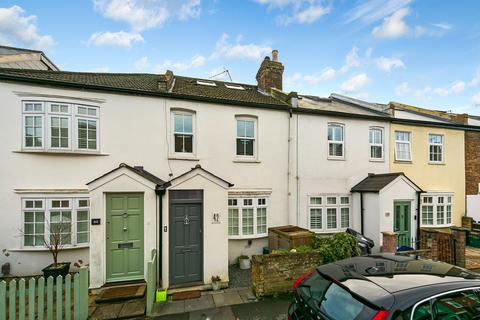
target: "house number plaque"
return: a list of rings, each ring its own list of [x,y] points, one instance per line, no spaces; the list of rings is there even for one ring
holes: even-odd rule
[[[92,218],[91,221],[91,225],[100,225],[101,223],[101,219],[99,218]]]

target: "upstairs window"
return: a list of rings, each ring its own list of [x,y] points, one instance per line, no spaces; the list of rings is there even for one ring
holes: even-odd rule
[[[339,124],[328,124],[328,154],[329,158],[340,158],[338,159],[344,158],[344,126]]]
[[[193,113],[175,111],[173,114],[174,128],[174,133],[173,131],[174,139],[174,147],[175,153],[193,154],[194,138],[194,117]]]
[[[383,130],[382,128],[378,128],[372,127],[374,128],[370,128],[369,132],[370,154],[370,159],[373,160],[383,160]]]
[[[432,163],[443,163],[444,159],[444,139],[443,135],[435,134],[429,134],[429,161]]]
[[[98,118],[99,108],[92,106],[74,105],[76,104],[42,101],[25,101],[23,104],[23,148],[27,150],[32,149],[48,151],[98,151]]]
[[[410,132],[400,131],[395,131],[395,160],[400,161],[411,161],[411,134]]]
[[[253,118],[237,117],[236,122],[237,129],[236,146],[236,155],[240,157],[255,157],[256,149],[256,119]]]

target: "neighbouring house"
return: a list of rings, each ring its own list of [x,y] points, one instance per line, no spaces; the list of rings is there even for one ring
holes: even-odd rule
[[[6,46],[0,46],[0,68],[30,69],[39,70],[48,70],[59,71],[59,69],[42,51],[27,49],[10,47]]]
[[[473,128],[460,122],[464,115],[456,115],[441,111],[429,110],[393,102],[388,105],[394,118],[390,127],[391,132],[390,167],[390,172],[402,172],[423,190],[419,200],[420,211],[416,221],[412,221],[410,225],[418,227],[440,227],[461,226],[461,218],[465,213],[465,187],[466,183],[465,164],[465,130]],[[409,202],[416,201],[409,198]],[[403,232],[402,228],[398,231]]]

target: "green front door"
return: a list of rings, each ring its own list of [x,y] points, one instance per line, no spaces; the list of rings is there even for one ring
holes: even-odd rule
[[[106,202],[106,278],[107,282],[144,279],[144,212],[143,194],[136,193],[132,194],[119,193],[117,194],[107,194]]]
[[[397,242],[398,246],[412,246],[411,241],[411,234],[410,230],[411,222],[411,209],[410,202],[402,202],[394,202],[394,230],[397,234]]]

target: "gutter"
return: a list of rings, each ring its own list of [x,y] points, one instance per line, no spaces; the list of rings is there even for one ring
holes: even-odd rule
[[[155,191],[155,192],[158,197],[159,204],[158,215],[157,231],[158,239],[157,260],[158,258],[158,274],[157,279],[162,279],[162,283],[163,282],[162,275],[162,260],[163,256],[162,251],[163,240],[162,242],[163,236],[163,196],[165,195],[166,191],[165,189],[160,189],[157,187]],[[162,286],[163,288],[163,283]]]
[[[364,213],[363,196],[363,192],[359,192],[360,194],[360,210],[361,226],[361,230],[360,232],[363,236],[364,232]]]
[[[417,249],[417,251],[420,247],[418,241],[418,240],[420,237],[420,218],[421,220],[420,213],[420,196],[422,191],[417,191],[417,206],[416,213],[417,211],[416,218],[416,230],[417,228],[415,243],[415,249]]]

